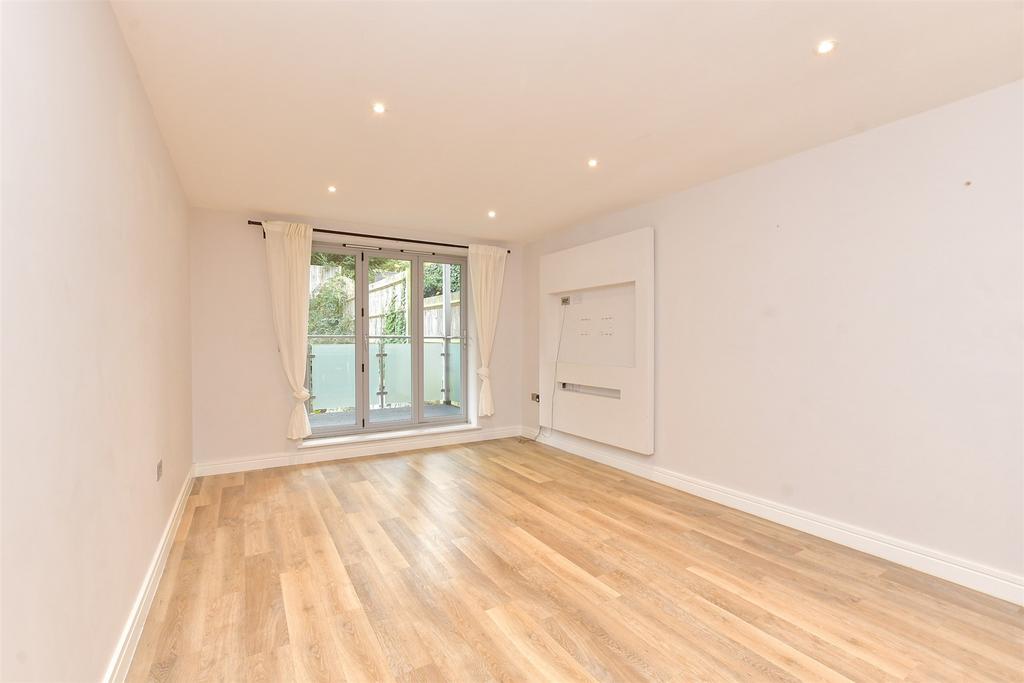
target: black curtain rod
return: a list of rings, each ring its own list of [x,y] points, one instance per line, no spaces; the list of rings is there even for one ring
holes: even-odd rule
[[[313,231],[322,233],[371,239],[401,242],[418,244],[453,248],[468,249],[468,245],[464,245],[421,240],[405,238],[395,238],[362,233],[314,228]],[[263,227],[262,221],[248,220],[248,225]],[[511,254],[511,249],[506,252]]]

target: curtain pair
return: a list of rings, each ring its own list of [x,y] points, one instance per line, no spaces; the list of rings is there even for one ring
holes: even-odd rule
[[[289,418],[287,433],[288,439],[301,439],[312,434],[305,404],[309,397],[305,384],[309,295],[309,275],[313,227],[304,223],[263,222],[274,325],[282,366],[295,402]],[[477,374],[481,382],[478,404],[478,416],[488,416],[494,414],[493,397],[489,367],[498,317],[507,250],[484,245],[469,245],[469,264],[471,291],[480,359]]]

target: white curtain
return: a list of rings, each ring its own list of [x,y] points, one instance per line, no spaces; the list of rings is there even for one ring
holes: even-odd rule
[[[305,404],[310,395],[305,386],[309,292],[309,277],[313,226],[303,224],[282,222],[263,222],[274,324],[282,366],[290,386],[295,403],[290,416],[287,433],[288,439],[301,439],[312,434]]]
[[[469,245],[469,267],[471,282],[471,298],[473,305],[480,360],[480,366],[477,373],[481,383],[478,405],[478,416],[493,416],[494,410],[489,367],[499,311],[506,258],[506,249],[483,245]]]

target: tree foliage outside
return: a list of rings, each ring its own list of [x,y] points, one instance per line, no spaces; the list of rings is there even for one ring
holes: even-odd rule
[[[310,297],[308,331],[309,335],[354,335],[354,314],[355,260],[351,255],[334,254],[325,252],[314,252],[311,264],[315,267],[328,268],[334,270],[333,274],[321,283]]]
[[[398,298],[397,294],[388,299],[387,305],[385,310],[383,324],[383,331],[384,335],[405,336],[407,333],[407,318],[405,310],[397,306]],[[405,343],[405,340],[387,340],[387,343]]]
[[[386,303],[383,317],[382,334],[386,336],[405,336],[407,332],[407,311],[399,305],[407,299],[406,282],[393,288]],[[378,258],[371,258],[369,262],[369,280],[371,284],[378,282],[383,279],[399,274],[407,274],[411,266],[410,262],[398,259]],[[387,340],[387,344],[402,343],[407,343],[407,340]]]
[[[436,263],[425,263],[423,267],[424,285],[424,290],[423,294],[425,298],[443,294],[443,279],[444,269],[442,264]],[[451,293],[461,292],[461,266],[454,264],[450,266],[451,278]]]
[[[399,259],[394,259],[378,257],[369,258],[369,280],[370,284],[376,283],[380,280],[395,274],[407,272],[411,266],[410,262]]]
[[[311,263],[313,267],[327,268],[333,271],[312,293],[310,298],[308,331],[309,335],[334,335],[349,336],[355,334],[354,306],[356,261],[354,256],[324,252],[314,252]],[[383,335],[404,336],[408,334],[408,312],[400,305],[404,299],[404,287],[395,287],[394,296],[388,299],[383,316]],[[410,262],[399,259],[371,258],[369,262],[368,275],[371,284],[393,275],[408,272]],[[440,296],[443,292],[444,266],[438,263],[425,263],[423,267],[423,297]],[[457,263],[450,267],[451,279],[451,292],[455,294],[461,291],[461,268]]]

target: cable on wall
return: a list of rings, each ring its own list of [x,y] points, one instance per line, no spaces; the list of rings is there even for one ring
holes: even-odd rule
[[[558,339],[556,345],[554,361],[554,366],[552,372],[551,413],[549,432],[554,430],[554,422],[555,397],[557,390],[557,371],[560,354],[560,349],[564,332],[564,326],[566,313],[569,303],[563,299],[561,316]],[[537,441],[542,432],[543,426],[539,424],[537,433],[533,440]]]

